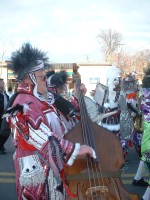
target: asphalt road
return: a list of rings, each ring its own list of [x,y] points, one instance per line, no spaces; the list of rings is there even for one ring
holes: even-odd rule
[[[17,198],[15,186],[15,173],[14,169],[13,160],[14,148],[10,137],[5,146],[7,150],[7,154],[3,155],[0,154],[0,200],[17,200]],[[130,161],[131,162],[127,163],[123,169],[122,180],[124,185],[128,192],[139,194],[141,197],[146,189],[145,187],[136,187],[132,185],[132,180],[137,169],[139,161],[139,157],[136,152],[134,148],[135,147],[133,147],[129,149],[128,157],[127,157]],[[148,178],[148,173],[145,173],[145,177]]]

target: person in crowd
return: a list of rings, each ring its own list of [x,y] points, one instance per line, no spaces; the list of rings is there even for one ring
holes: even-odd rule
[[[97,98],[95,98],[95,94],[97,89],[97,86],[96,89],[91,91],[90,90],[90,95],[89,97],[87,96],[84,97],[85,102],[88,114],[91,120],[99,125],[101,125],[103,120],[108,117],[112,116],[118,112],[119,111],[115,110],[111,112],[103,113],[103,106],[102,104],[103,100],[98,102],[97,101],[97,100],[104,99],[104,92],[102,92],[102,87],[101,89],[98,93]]]
[[[108,113],[116,111],[115,114],[111,115],[106,118],[103,119],[102,124],[103,127],[109,130],[119,138],[122,148],[123,148],[124,158],[126,158],[127,150],[127,144],[125,140],[123,139],[122,139],[120,131],[120,112],[121,112],[119,103],[120,97],[121,84],[121,80],[120,76],[121,72],[119,68],[115,66],[111,66],[108,71],[107,74],[107,78],[108,96],[107,101],[104,103],[103,110],[104,113]]]
[[[142,123],[143,119],[142,121],[143,115],[142,117],[142,111],[141,114],[141,115],[137,115],[133,118],[134,124],[133,140],[132,138],[133,142],[133,143],[137,153],[139,156],[140,158],[141,156],[141,144],[143,133],[143,128]],[[137,100],[137,107],[141,110],[141,101],[142,97],[141,92],[141,87],[139,83],[138,84]]]
[[[45,74],[43,70],[48,60],[46,53],[37,48],[33,47],[29,43],[25,43],[19,50],[13,52],[11,57],[14,74],[15,73],[19,81],[16,98],[14,100],[11,107],[6,112],[5,116],[10,125],[10,126],[13,131],[14,143],[16,150],[14,155],[14,159],[16,174],[16,184],[18,200],[27,199],[44,200],[48,199],[55,200],[61,200],[66,199],[68,189],[63,179],[62,174],[65,165],[72,165],[76,157],[88,155],[95,158],[96,156],[94,150],[90,147],[86,145],[81,145],[78,143],[73,143],[64,139],[65,129],[54,106],[47,102],[47,90]]]
[[[122,139],[120,132],[120,111],[119,102],[121,85],[120,80],[120,69],[115,66],[111,66],[108,70],[106,79],[107,79],[108,94],[106,99],[104,98],[105,100],[102,100],[103,104],[104,105],[100,105],[97,101],[101,98],[103,99],[104,93],[104,91],[101,95],[99,91],[99,99],[98,97],[96,98],[97,100],[94,107],[93,105],[92,107],[92,103],[88,103],[87,101],[87,108],[89,115],[93,121],[102,126],[110,131],[118,137],[122,146],[124,154],[124,157],[126,157],[127,151],[127,145],[126,141]],[[94,90],[90,92],[90,95],[94,97],[95,95],[95,90]],[[96,104],[99,104],[99,106],[98,108]],[[102,89],[102,87],[100,91],[104,90]]]
[[[65,130],[66,133],[70,130],[79,122],[80,116],[78,104],[77,99],[73,96],[72,96],[68,99],[66,99],[64,94],[66,93],[67,87],[67,83],[68,73],[64,70],[57,72],[53,71],[49,71],[46,73],[47,81],[47,90],[48,88],[47,99],[48,103],[54,106],[57,110],[62,123],[64,123],[66,131]],[[82,84],[82,88],[84,85],[85,84]],[[86,90],[86,88],[83,89]]]
[[[8,88],[7,95],[9,96],[9,100],[11,98],[14,93],[11,86],[9,86]]]
[[[138,87],[138,83],[134,75],[135,74],[129,73],[131,74],[128,74],[122,79],[120,96],[119,101],[119,106],[121,111],[120,116],[120,133],[121,137],[126,143],[126,154],[128,151],[128,149],[131,144],[132,146],[132,142],[134,130],[134,118],[137,116],[141,117],[141,111],[139,107],[138,106],[138,94],[137,96],[138,90],[137,92]]]
[[[116,66],[111,66],[108,71],[107,75],[106,79],[107,77],[108,94],[108,98],[107,100],[104,104],[103,112],[106,113],[107,113],[118,110],[116,111],[119,111],[115,114],[106,118],[102,121],[102,126],[107,129],[114,133],[117,136],[119,136],[120,130],[120,113],[118,105],[119,96],[120,92],[120,83],[119,79],[120,71]]]
[[[142,198],[144,200],[149,200],[150,198],[150,178],[148,182],[148,183],[144,180],[143,175],[145,171],[145,165],[146,165],[150,174],[150,63],[148,63],[147,66],[144,71],[144,76],[142,82],[142,89],[141,94],[142,92],[141,108],[143,116],[143,133],[141,145],[141,159],[135,176],[133,181],[133,185],[138,186],[147,186],[147,188]]]
[[[46,73],[47,81],[48,90],[61,95],[61,96],[65,96],[65,94],[67,91],[67,85],[68,73],[64,70],[58,71],[60,72],[56,72],[53,70],[51,71],[49,71]]]
[[[81,76],[79,72],[78,73],[79,65],[75,63],[73,65],[73,75],[72,73],[73,83],[75,79],[80,78],[81,80]]]
[[[6,129],[5,125],[5,121],[4,123],[2,117],[4,113],[7,106],[8,100],[9,100],[9,96],[6,93],[4,85],[4,81],[1,77],[0,79],[0,154],[4,154],[6,153],[6,149],[5,149],[4,145],[7,139],[9,134],[10,134],[10,129],[7,127]]]

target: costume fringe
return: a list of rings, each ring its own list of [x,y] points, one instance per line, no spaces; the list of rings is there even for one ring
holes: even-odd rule
[[[22,174],[19,179],[20,183],[20,185],[25,187],[28,186],[36,186],[44,183],[45,179],[44,174],[44,170],[45,169],[41,168],[40,169],[30,175],[26,176],[28,175]]]

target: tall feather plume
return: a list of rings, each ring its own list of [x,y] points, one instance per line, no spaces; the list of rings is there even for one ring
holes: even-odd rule
[[[26,74],[30,71],[30,69],[36,65],[37,65],[37,60],[43,60],[43,62],[47,62],[48,61],[48,57],[46,56],[46,52],[44,52],[34,47],[32,47],[30,43],[26,43],[22,45],[22,47],[18,50],[12,53],[11,59],[12,63],[12,68],[14,72],[17,76],[18,79],[23,79]]]
[[[47,79],[48,78],[56,73],[55,72],[54,70],[50,70],[52,71],[48,71],[46,74]]]
[[[50,78],[51,85],[53,85],[57,88],[59,88],[63,86],[65,84],[66,84],[68,76],[67,72],[65,71],[59,71],[61,72],[57,72],[50,75],[53,75],[51,79]],[[47,76],[48,78],[48,75]]]

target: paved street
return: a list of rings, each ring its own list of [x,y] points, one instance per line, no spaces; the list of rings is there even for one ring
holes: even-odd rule
[[[13,161],[12,156],[13,158],[14,149],[13,145],[11,141],[11,137],[10,137],[6,144],[7,152],[7,154],[5,155],[1,155],[0,153],[0,200],[17,200],[17,197],[15,189],[15,174],[14,170]],[[131,162],[127,164],[126,165],[124,168],[124,172],[122,176],[123,183],[126,189],[130,192],[136,193],[142,196],[146,188],[140,187],[136,187],[131,184],[139,162],[139,158],[133,147],[129,150],[128,158]],[[148,175],[149,174],[145,174],[146,179]]]
[[[13,158],[14,148],[11,139],[11,137],[9,137],[9,139],[6,144],[7,152],[7,154],[3,155],[0,154],[0,200],[17,200],[17,198],[15,186],[15,175],[13,162]]]

